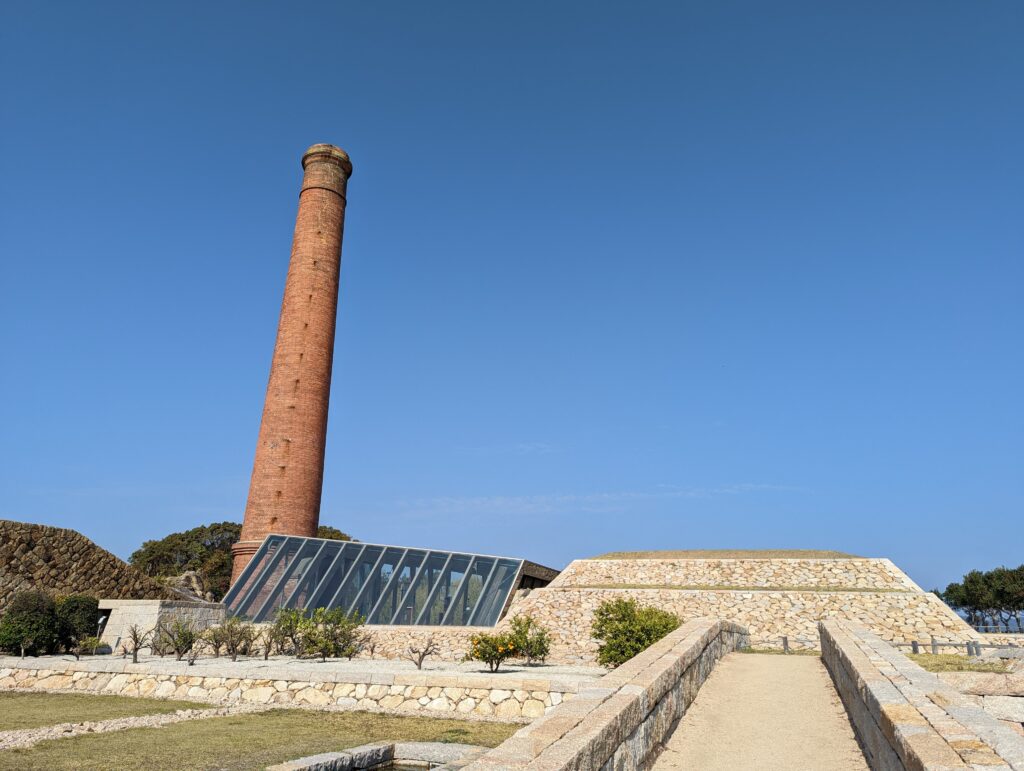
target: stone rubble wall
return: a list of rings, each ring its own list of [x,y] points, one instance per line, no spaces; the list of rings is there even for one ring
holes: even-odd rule
[[[864,627],[852,623],[825,621],[819,625],[823,661],[831,675],[873,771],[901,771],[906,768],[927,771],[980,768],[1005,771],[1024,769],[1024,739],[994,719],[934,675],[927,672]]]
[[[927,641],[933,636],[941,640],[957,641],[976,640],[981,637],[936,597],[930,593],[814,592],[645,589],[548,588],[535,590],[514,604],[507,616],[529,615],[548,628],[552,636],[552,653],[548,660],[557,663],[593,662],[596,658],[598,643],[591,638],[591,627],[595,610],[602,601],[626,597],[676,613],[684,620],[707,617],[726,619],[747,628],[753,647],[781,648],[781,637],[786,635],[792,648],[816,649],[818,645],[817,622],[822,619],[835,618],[862,623],[885,639],[896,642]]]
[[[240,669],[225,661],[223,676],[196,674],[185,663],[163,662],[158,669],[111,658],[74,661],[49,661],[35,665],[30,661],[8,657],[0,659],[0,690],[75,691],[135,697],[178,699],[223,705],[261,704],[394,710],[400,712],[416,712],[464,714],[512,721],[535,718],[575,696],[580,687],[579,681],[568,678],[523,677],[469,673],[442,673],[427,671],[412,673],[358,673],[325,671],[315,679],[299,676],[286,666],[262,669],[258,677],[230,676]]]
[[[717,662],[723,655],[747,644],[745,630],[738,625],[710,619],[700,619],[689,622],[593,684],[581,690],[576,699],[557,708],[519,731],[500,745],[464,767],[468,771],[510,770],[523,768],[633,771],[644,768],[672,731]]]
[[[593,559],[573,561],[552,583],[550,587],[557,588],[622,584],[631,585],[750,588],[809,588],[824,587],[842,589],[904,591],[921,592],[920,588],[888,559]]]
[[[980,637],[983,644],[1005,647],[1011,647],[1024,648],[1024,634],[1016,633],[981,633]]]
[[[15,592],[32,589],[42,590],[54,595],[87,594],[100,598],[139,599],[182,599],[181,595],[167,588],[98,546],[80,533],[72,530],[0,519],[0,614]]]

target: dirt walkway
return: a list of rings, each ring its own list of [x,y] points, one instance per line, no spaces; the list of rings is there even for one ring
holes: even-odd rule
[[[864,771],[868,768],[829,675],[817,656],[734,654],[728,655],[716,666],[654,765],[655,771],[671,771],[675,769],[783,771]]]

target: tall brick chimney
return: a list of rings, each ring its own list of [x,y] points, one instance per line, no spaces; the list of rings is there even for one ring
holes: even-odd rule
[[[315,144],[301,157],[304,171],[290,261],[240,541],[233,546],[233,581],[237,579],[266,536],[271,533],[314,536],[318,528],[339,282],[340,258],[346,202],[346,185],[353,168],[346,152],[330,144]]]

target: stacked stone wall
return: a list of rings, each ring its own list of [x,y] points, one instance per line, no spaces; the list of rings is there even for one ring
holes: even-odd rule
[[[181,599],[181,595],[168,589],[97,545],[76,531],[72,530],[0,519],[0,613],[17,591],[36,589],[56,595],[83,593],[102,598],[137,599]]]
[[[533,719],[575,696],[580,688],[579,680],[569,677],[522,676],[507,674],[421,672],[411,673],[314,671],[287,665],[259,667],[257,672],[243,662],[206,663],[200,671],[184,662],[163,661],[155,666],[148,662],[136,665],[125,660],[109,658],[37,663],[16,658],[0,658],[0,690],[75,691],[137,697],[180,699],[218,704],[267,704],[324,707],[328,706],[415,712],[467,714],[506,720]]]
[[[1024,769],[1024,740],[933,674],[925,671],[876,635],[856,624],[828,621],[820,625],[822,658],[832,677],[872,769],[879,771],[902,771],[908,769],[943,771],[978,768]]]
[[[580,690],[578,697],[525,727],[500,745],[464,767],[468,771],[529,768],[546,769],[611,769],[630,771],[649,767],[652,758],[675,727],[719,659],[727,653],[746,645],[745,630],[734,624],[701,618],[688,623],[593,684]]]
[[[552,583],[552,587],[576,587],[618,584],[659,586],[747,588],[817,588],[884,591],[922,591],[911,579],[887,559],[600,559],[573,561]]]
[[[529,615],[548,628],[552,636],[552,662],[594,662],[598,643],[590,638],[594,612],[601,602],[626,597],[676,613],[684,620],[706,617],[727,619],[748,628],[752,646],[780,648],[783,635],[794,648],[816,649],[818,645],[817,624],[821,619],[836,618],[863,623],[884,639],[897,642],[928,641],[933,636],[941,640],[957,641],[976,640],[981,637],[934,595],[921,592],[835,592],[733,591],[657,589],[617,589],[548,588],[535,591],[512,606],[509,615]]]

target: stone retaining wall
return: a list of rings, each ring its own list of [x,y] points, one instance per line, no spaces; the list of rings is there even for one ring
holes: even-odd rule
[[[948,771],[983,767],[993,769],[1024,769],[1024,740],[967,700],[964,696],[921,668],[876,635],[856,624],[829,621],[820,623],[822,660],[830,672],[873,771],[900,771],[904,769]]]
[[[127,637],[130,627],[134,625],[146,632],[156,629],[161,624],[168,624],[176,620],[190,621],[199,630],[222,623],[226,616],[226,609],[222,604],[197,601],[167,600],[135,600],[101,599],[99,603],[100,612],[110,612],[101,636],[101,641],[110,647],[111,651],[116,654]]]
[[[182,599],[181,595],[163,586],[97,545],[77,531],[0,519],[0,613],[16,591],[39,589],[55,595],[82,593],[101,598]]]
[[[598,559],[573,561],[552,583],[552,587],[571,587],[619,584],[662,586],[721,587],[801,588],[824,587],[844,589],[907,591],[920,592],[920,588],[888,559]]]
[[[590,662],[596,659],[597,643],[590,638],[594,610],[603,601],[621,597],[631,597],[643,604],[654,605],[680,615],[684,620],[705,617],[728,619],[748,629],[752,646],[781,648],[781,638],[784,634],[793,648],[818,648],[817,622],[828,617],[862,622],[885,639],[898,642],[929,639],[933,635],[940,640],[963,641],[981,638],[940,600],[930,593],[734,591],[653,589],[587,589],[551,587],[534,591],[514,604],[509,613],[529,615],[547,627],[552,634],[552,662]]]
[[[362,673],[322,671],[313,678],[286,666],[260,668],[258,676],[230,676],[241,668],[225,662],[223,675],[198,674],[184,662],[161,661],[158,672],[144,663],[136,665],[119,659],[46,660],[42,663],[8,657],[0,659],[0,690],[69,690],[126,696],[181,699],[218,704],[256,704],[333,706],[418,712],[469,714],[508,720],[535,718],[574,696],[580,688],[580,680],[569,677],[524,677],[470,673],[442,673],[426,671],[413,673]]]
[[[631,771],[645,767],[691,703],[717,661],[726,653],[746,644],[746,630],[734,624],[708,619],[700,619],[689,622],[592,685],[583,689],[571,703],[562,705],[518,732],[499,746],[464,767],[467,771],[532,768],[554,771],[558,769]]]

